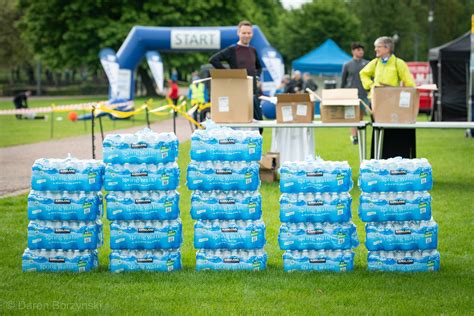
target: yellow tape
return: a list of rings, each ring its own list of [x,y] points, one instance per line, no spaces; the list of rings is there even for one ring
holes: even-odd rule
[[[104,104],[100,103],[96,106],[96,110],[107,113],[111,114],[116,117],[119,118],[127,118],[140,113],[146,109],[148,107],[147,104],[142,105],[142,106],[134,111],[126,112],[119,111],[111,109],[107,107]],[[100,113],[96,112],[96,116]]]

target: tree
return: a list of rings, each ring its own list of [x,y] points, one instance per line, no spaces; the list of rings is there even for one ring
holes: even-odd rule
[[[352,41],[360,39],[360,22],[348,9],[344,1],[340,0],[322,0],[304,4],[301,8],[285,12],[280,19],[278,27],[277,47],[284,56],[287,63],[288,63],[313,49],[323,43],[326,39],[331,38],[348,52]]]
[[[0,11],[0,67],[10,68],[22,65],[29,65],[32,56],[28,48],[20,38],[20,31],[16,28],[16,23],[20,18],[20,13],[17,9],[12,1],[6,0],[0,0],[0,6],[3,8]]]

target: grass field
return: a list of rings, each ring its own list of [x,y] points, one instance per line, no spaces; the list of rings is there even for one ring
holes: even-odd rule
[[[68,118],[69,112],[59,112],[54,114],[54,118],[49,112],[46,120],[17,120],[14,115],[0,116],[0,135],[5,136],[0,138],[0,147],[5,147],[63,138],[68,137],[91,133],[91,120],[71,122]],[[104,131],[127,128],[146,124],[145,112],[143,112],[127,120],[112,120],[107,117],[102,118]],[[104,101],[105,98],[76,99],[72,98],[65,98],[63,99],[40,99],[32,100],[28,102],[30,108],[51,106],[52,101],[56,105],[62,105],[84,103],[98,101]],[[11,109],[13,106],[11,101],[0,102],[0,110],[5,109]],[[150,122],[172,117],[171,115],[161,116],[150,115]],[[142,105],[146,100],[143,98],[136,98],[135,103],[136,107]],[[96,132],[100,134],[99,127],[99,122],[96,120]],[[86,114],[86,111],[74,111],[79,115]],[[156,98],[154,107],[157,107],[160,101]],[[51,127],[53,130],[53,137],[51,137]]]
[[[106,244],[100,250],[100,271],[80,274],[22,273],[21,268],[21,255],[27,244],[27,230],[26,195],[0,199],[0,258],[0,314],[22,312],[41,314],[46,312],[168,314],[420,314],[473,314],[474,274],[473,220],[472,209],[474,202],[474,140],[464,138],[462,130],[421,130],[417,132],[418,156],[428,158],[432,164],[434,176],[433,203],[433,216],[439,225],[439,250],[441,254],[441,270],[435,273],[375,273],[367,271],[367,251],[364,246],[363,225],[357,216],[358,188],[353,188],[353,217],[362,244],[356,250],[355,271],[343,274],[327,273],[284,273],[282,266],[282,252],[278,247],[277,238],[279,226],[278,183],[261,185],[264,203],[263,218],[267,226],[268,269],[261,272],[195,272],[195,251],[193,247],[193,224],[189,214],[190,194],[185,185],[185,172],[189,159],[189,142],[181,143],[179,162],[182,173],[180,190],[181,196],[181,215],[184,231],[184,242],[182,246],[183,270],[171,273],[139,273],[113,274],[107,271],[109,250],[108,243],[108,229],[106,229]],[[348,160],[353,169],[354,182],[358,175],[358,148],[349,144],[348,129],[317,130],[316,140],[317,153],[327,160]],[[270,131],[266,130],[263,149],[268,150],[270,146]]]

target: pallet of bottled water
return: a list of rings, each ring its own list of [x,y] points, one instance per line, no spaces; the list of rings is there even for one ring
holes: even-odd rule
[[[107,204],[107,218],[112,221],[119,220],[176,220],[179,216],[179,204],[180,196],[178,192],[174,190],[169,191],[110,191],[105,197]]]
[[[433,184],[432,175],[432,167],[426,158],[416,159],[406,159],[399,157],[383,160],[365,160],[361,163],[359,181],[359,185],[362,191],[367,193],[374,192],[387,192],[392,191],[396,192],[405,191],[424,191],[431,190]]]
[[[267,255],[263,249],[249,250],[244,250],[240,249],[236,250],[222,249],[198,249],[196,257],[196,267],[197,271],[208,270],[241,270],[260,271],[266,269]]]
[[[149,250],[156,249],[178,249],[182,242],[182,223],[180,219],[176,220],[166,221],[158,221],[154,220],[146,221],[140,221],[136,220],[132,221],[113,221],[110,225],[110,249],[145,249]]]
[[[102,161],[96,160],[80,160],[70,156],[65,159],[50,159],[44,158],[36,160],[32,167],[32,189],[39,191],[100,191],[102,187],[102,180],[104,172],[104,165]]]
[[[366,224],[366,247],[368,251],[369,270],[398,271],[431,271],[439,269],[439,254],[436,250],[438,243],[438,225],[432,218],[432,198],[429,192],[433,185],[432,168],[427,159],[406,159],[398,157],[385,160],[366,160],[361,163],[359,183],[362,192],[359,205],[359,216]]]
[[[204,221],[206,220],[197,220],[194,226],[194,247],[197,249],[205,248],[206,249],[259,249],[264,247],[265,243],[265,224],[260,220],[253,221],[233,220],[228,221],[222,220]]]
[[[333,222],[342,223],[350,221],[351,217],[351,208],[352,198],[349,193],[345,192],[341,193],[324,193],[319,192],[315,193],[283,193],[280,198],[280,221],[284,223],[299,222]]]
[[[366,246],[369,251],[373,251],[384,250],[388,251],[395,250],[421,250],[436,249],[438,240],[438,224],[432,220],[428,221],[413,221],[391,222],[372,222],[366,224]]]
[[[354,267],[354,252],[351,250],[305,250],[301,251],[297,250],[288,250],[283,254],[284,270],[288,272],[295,271],[328,271],[339,272],[352,271]]]
[[[372,271],[386,271],[409,272],[439,271],[440,265],[440,253],[435,249],[430,250],[397,251],[371,251],[368,255],[368,269]]]
[[[302,223],[284,223],[281,225],[278,239],[281,250],[341,250],[350,249],[358,246],[359,244],[355,225],[351,222],[341,223],[317,223],[306,222]]]
[[[219,219],[228,220],[257,220],[261,218],[262,212],[262,199],[261,194],[257,191],[203,191],[195,190],[191,196],[191,217],[195,220],[215,220]]]
[[[431,196],[428,191],[407,191],[405,192],[380,192],[367,193],[363,192],[360,197],[359,210],[359,215],[362,221],[367,222],[403,221],[418,220],[429,220],[431,217]]]
[[[191,159],[195,161],[259,161],[262,154],[262,143],[263,139],[258,131],[241,131],[219,126],[210,121],[206,123],[206,130],[196,130],[191,137]]]
[[[181,259],[181,254],[179,249],[161,250],[163,249],[151,250],[130,250],[113,250],[110,256],[110,271],[113,272],[140,271],[153,271],[168,272],[178,270],[180,270],[182,266]]]
[[[258,189],[260,184],[259,173],[259,167],[258,162],[226,161],[204,161],[206,162],[191,161],[187,170],[187,185],[190,190],[201,190],[205,191],[216,190],[240,190],[254,191]]]
[[[178,187],[180,171],[176,162],[164,164],[131,164],[127,163],[123,164],[107,164],[105,171],[104,189],[108,191],[127,191],[138,190],[142,191],[149,190],[163,190],[165,191],[174,190]]]
[[[140,164],[154,164],[174,162],[177,158],[178,154],[179,141],[174,133],[157,133],[153,132],[146,128],[133,134],[110,134],[105,137],[103,144],[104,163],[121,164],[127,163]]]
[[[103,228],[100,220],[86,222],[80,221],[51,221],[31,220],[28,226],[28,245],[29,249],[46,249],[50,250],[54,249],[73,250],[93,250],[103,245]]]
[[[280,168],[280,191],[283,193],[304,193],[327,192],[346,192],[350,191],[353,185],[351,168],[346,161],[325,161],[319,158],[315,159],[310,158],[304,161],[290,162],[284,162]]]
[[[102,192],[72,191],[37,191],[33,190],[29,192],[27,209],[28,211],[28,218],[31,220],[42,220],[46,221],[50,220],[69,221],[92,221],[102,217],[103,212],[102,201]]]
[[[56,249],[50,250],[40,249],[36,250],[27,248],[22,255],[22,270],[25,272],[41,272],[45,271],[50,272],[59,272],[63,271],[74,272],[83,272],[90,271],[98,267],[98,254],[97,250],[68,250]]]

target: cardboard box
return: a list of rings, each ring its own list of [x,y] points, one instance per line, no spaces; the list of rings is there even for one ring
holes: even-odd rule
[[[259,173],[260,179],[262,182],[271,183],[277,181],[277,177],[276,170],[268,170],[260,169]]]
[[[276,152],[267,152],[266,154],[262,156],[262,158],[259,163],[260,167],[260,169],[267,170],[277,170],[280,166],[280,154]]]
[[[324,123],[360,122],[360,102],[358,96],[358,89],[326,89],[322,91],[321,112],[321,121]]]
[[[375,87],[372,91],[372,110],[374,121],[378,123],[406,123],[410,124],[416,122],[419,109],[419,92],[417,88],[409,87]]]
[[[214,122],[219,123],[248,123],[253,121],[253,78],[248,76],[246,69],[211,69],[211,117]]]
[[[314,113],[314,103],[310,99],[310,95],[305,93],[303,94],[278,94],[277,97],[276,113],[277,123],[310,123],[313,121]]]

